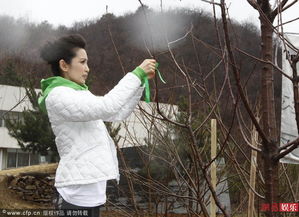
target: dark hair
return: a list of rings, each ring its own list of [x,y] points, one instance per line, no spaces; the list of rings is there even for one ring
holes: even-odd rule
[[[70,35],[62,37],[52,42],[48,42],[41,48],[40,53],[41,58],[49,64],[50,64],[52,71],[55,76],[60,76],[61,74],[60,68],[59,66],[59,62],[62,58],[66,63],[70,64],[73,57],[74,58],[75,57],[77,49],[81,48],[85,49],[86,43],[85,39],[80,35],[78,34],[72,34],[74,35]]]

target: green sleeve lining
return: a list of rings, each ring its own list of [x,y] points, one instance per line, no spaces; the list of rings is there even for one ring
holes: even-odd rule
[[[141,81],[142,85],[144,84],[145,80],[147,77],[147,76],[144,70],[138,66],[139,67],[134,68],[136,69],[131,72],[136,75]]]

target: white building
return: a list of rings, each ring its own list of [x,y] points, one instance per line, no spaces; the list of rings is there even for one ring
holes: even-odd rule
[[[40,157],[38,154],[34,154],[22,151],[16,140],[9,135],[5,123],[4,118],[7,117],[15,119],[21,118],[21,112],[25,109],[32,109],[31,104],[29,100],[26,96],[26,92],[24,88],[20,87],[11,86],[5,85],[0,85],[0,170],[5,169],[18,167],[32,165],[40,163]]]

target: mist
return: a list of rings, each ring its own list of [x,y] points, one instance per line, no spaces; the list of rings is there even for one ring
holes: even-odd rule
[[[128,26],[128,28],[132,29],[130,38],[132,38],[131,42],[132,46],[145,51],[149,50],[152,53],[161,52],[167,50],[169,45],[171,49],[172,48],[177,47],[183,44],[185,40],[186,31],[187,32],[191,25],[189,19],[178,13],[172,12],[161,13],[148,10],[144,11],[143,12],[141,8],[136,14],[132,22]]]
[[[20,20],[15,20],[14,18],[6,16],[0,16],[0,47],[2,52],[5,51],[17,51],[25,45],[29,37],[29,33],[27,27],[26,29],[26,24],[23,20],[19,19]]]
[[[12,56],[21,57],[34,62],[40,62],[41,60],[39,57],[39,48],[47,41],[57,37],[60,34],[54,29],[53,29],[52,25],[47,22],[46,21],[38,24],[31,23],[24,18],[16,19],[12,17],[6,16],[0,16],[0,58],[7,55]]]

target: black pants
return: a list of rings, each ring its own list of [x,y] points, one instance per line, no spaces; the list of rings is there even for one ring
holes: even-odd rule
[[[73,217],[71,216],[78,217],[100,217],[100,206],[92,207],[87,207],[79,206],[69,203],[62,198],[60,194],[59,196],[59,200],[58,200],[56,205],[56,209],[60,210],[64,215],[60,215],[58,216],[65,217]]]

